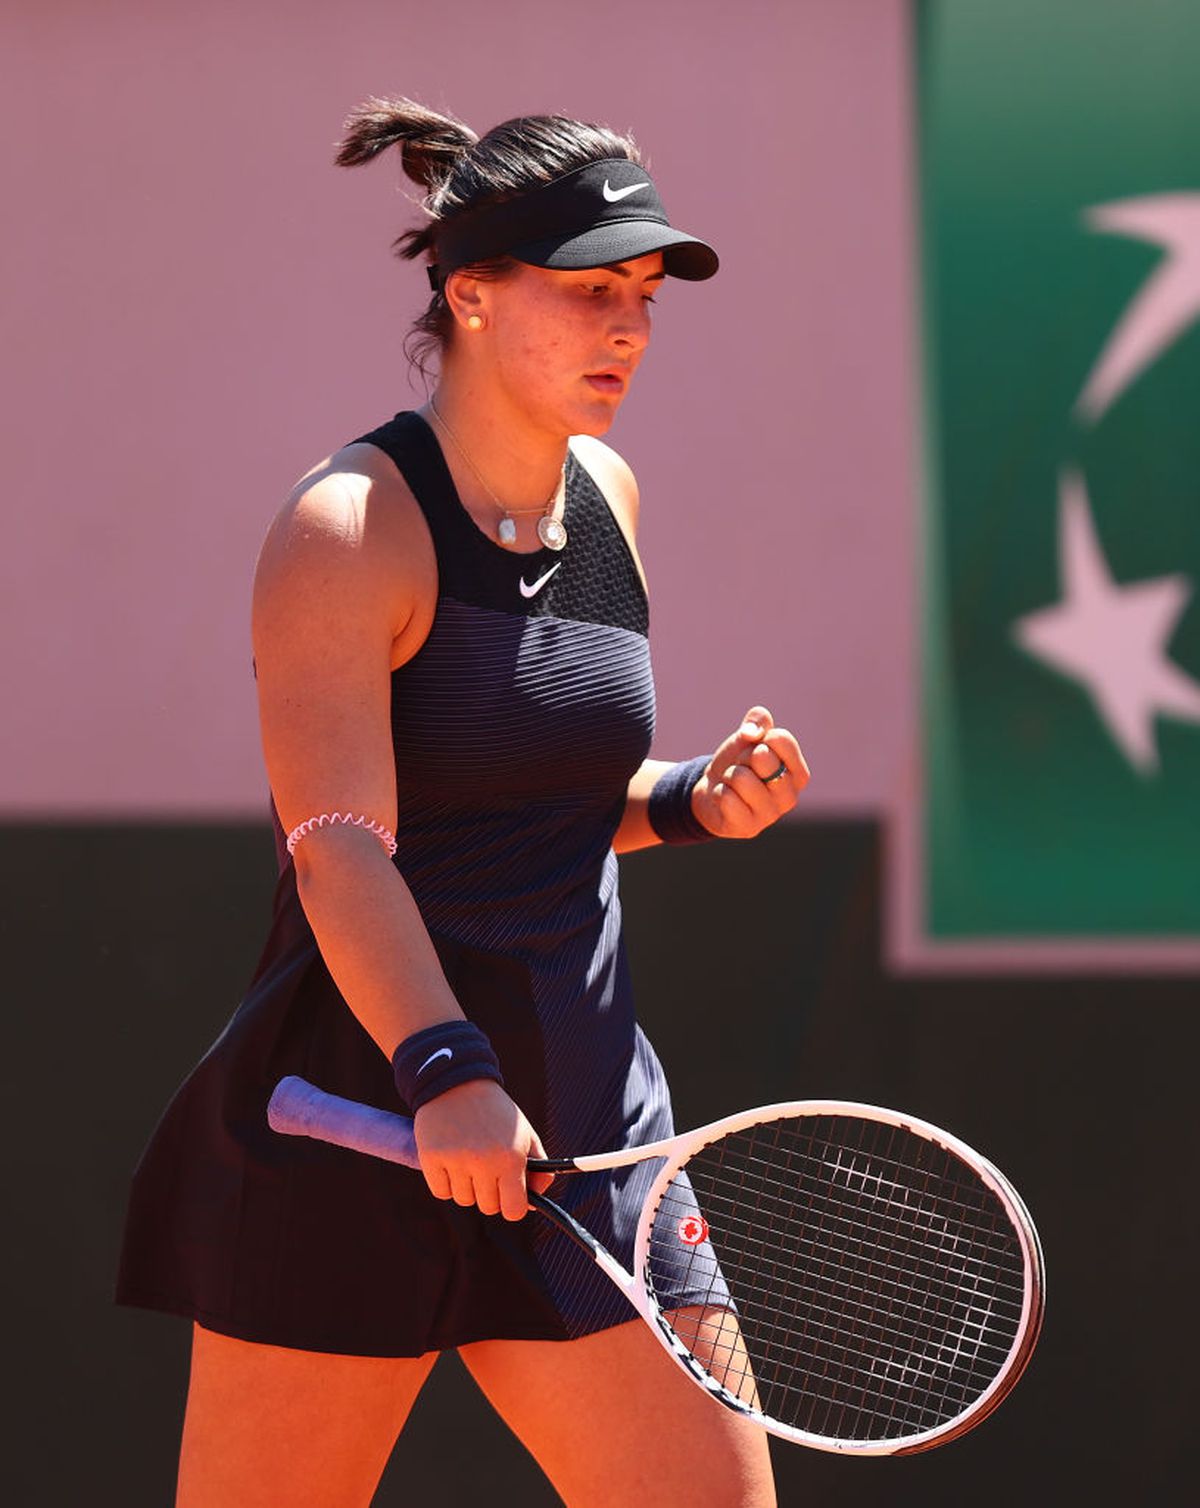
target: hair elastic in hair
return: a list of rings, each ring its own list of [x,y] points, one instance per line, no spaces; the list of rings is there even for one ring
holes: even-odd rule
[[[312,817],[299,824],[286,836],[286,851],[292,856],[298,843],[312,831],[326,825],[341,824],[359,826],[376,836],[387,851],[390,857],[394,857],[397,851],[397,844],[394,834],[380,823],[373,821],[365,816],[332,812]]]
[[[460,1084],[481,1079],[490,1079],[504,1086],[499,1062],[488,1038],[480,1028],[466,1019],[454,1019],[417,1031],[399,1044],[391,1058],[398,1095],[414,1114],[426,1103]]]
[[[664,844],[678,845],[708,841],[715,836],[695,817],[691,804],[692,790],[705,773],[710,757],[706,755],[672,765],[655,781],[648,800],[647,814],[650,826]]]

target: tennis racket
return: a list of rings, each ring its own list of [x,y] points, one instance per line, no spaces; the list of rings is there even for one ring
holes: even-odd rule
[[[828,1451],[870,1455],[917,1453],[949,1440],[977,1425],[1013,1387],[1034,1349],[1043,1311],[1043,1262],[1038,1236],[1023,1203],[1003,1175],[960,1140],[910,1116],[860,1103],[812,1101],[771,1105],[735,1115],[674,1138],[618,1152],[530,1161],[529,1169],[564,1174],[615,1169],[653,1158],[664,1160],[643,1202],[630,1273],[569,1214],[544,1195],[529,1192],[529,1203],[584,1249],[617,1285],[677,1363],[718,1401],[781,1438]],[[269,1103],[268,1122],[277,1132],[309,1136],[419,1169],[411,1120],[323,1092],[299,1077],[281,1079]]]

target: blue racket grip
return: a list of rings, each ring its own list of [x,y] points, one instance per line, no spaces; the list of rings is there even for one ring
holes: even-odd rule
[[[320,1089],[298,1076],[288,1076],[279,1081],[270,1099],[267,1115],[269,1127],[282,1134],[310,1137],[419,1170],[420,1164],[411,1120],[387,1111],[348,1100]]]

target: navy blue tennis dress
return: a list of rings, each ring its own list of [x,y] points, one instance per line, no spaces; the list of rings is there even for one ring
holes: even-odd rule
[[[630,550],[601,492],[572,454],[566,459],[566,549],[517,555],[486,538],[462,507],[435,436],[418,414],[404,413],[362,438],[392,456],[423,510],[436,548],[440,584],[435,619],[424,647],[392,676],[392,724],[398,792],[397,865],[413,894],[459,1005],[493,1042],[508,1089],[554,1156],[613,1149],[671,1135],[671,1110],[661,1067],[635,1022],[611,844],[623,812],[628,781],[648,753],[655,717],[645,597]],[[433,1198],[420,1175],[352,1152],[270,1132],[265,1105],[279,1077],[297,1072],[328,1091],[401,1111],[389,1064],[335,989],[298,900],[293,866],[282,851],[272,930],[243,1004],[167,1110],[136,1171],[118,1285],[119,1301],[183,1314],[220,1333],[289,1347],[363,1355],[414,1355],[488,1338],[568,1339],[630,1319],[634,1311],[585,1254],[536,1215],[516,1224]],[[561,1179],[554,1194],[628,1265],[637,1213],[654,1166]]]

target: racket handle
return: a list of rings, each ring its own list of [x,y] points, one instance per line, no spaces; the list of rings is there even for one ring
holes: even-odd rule
[[[298,1076],[289,1076],[279,1080],[268,1105],[268,1123],[275,1132],[295,1136],[307,1136],[415,1169],[420,1169],[412,1121],[396,1114],[349,1100],[322,1090]]]

